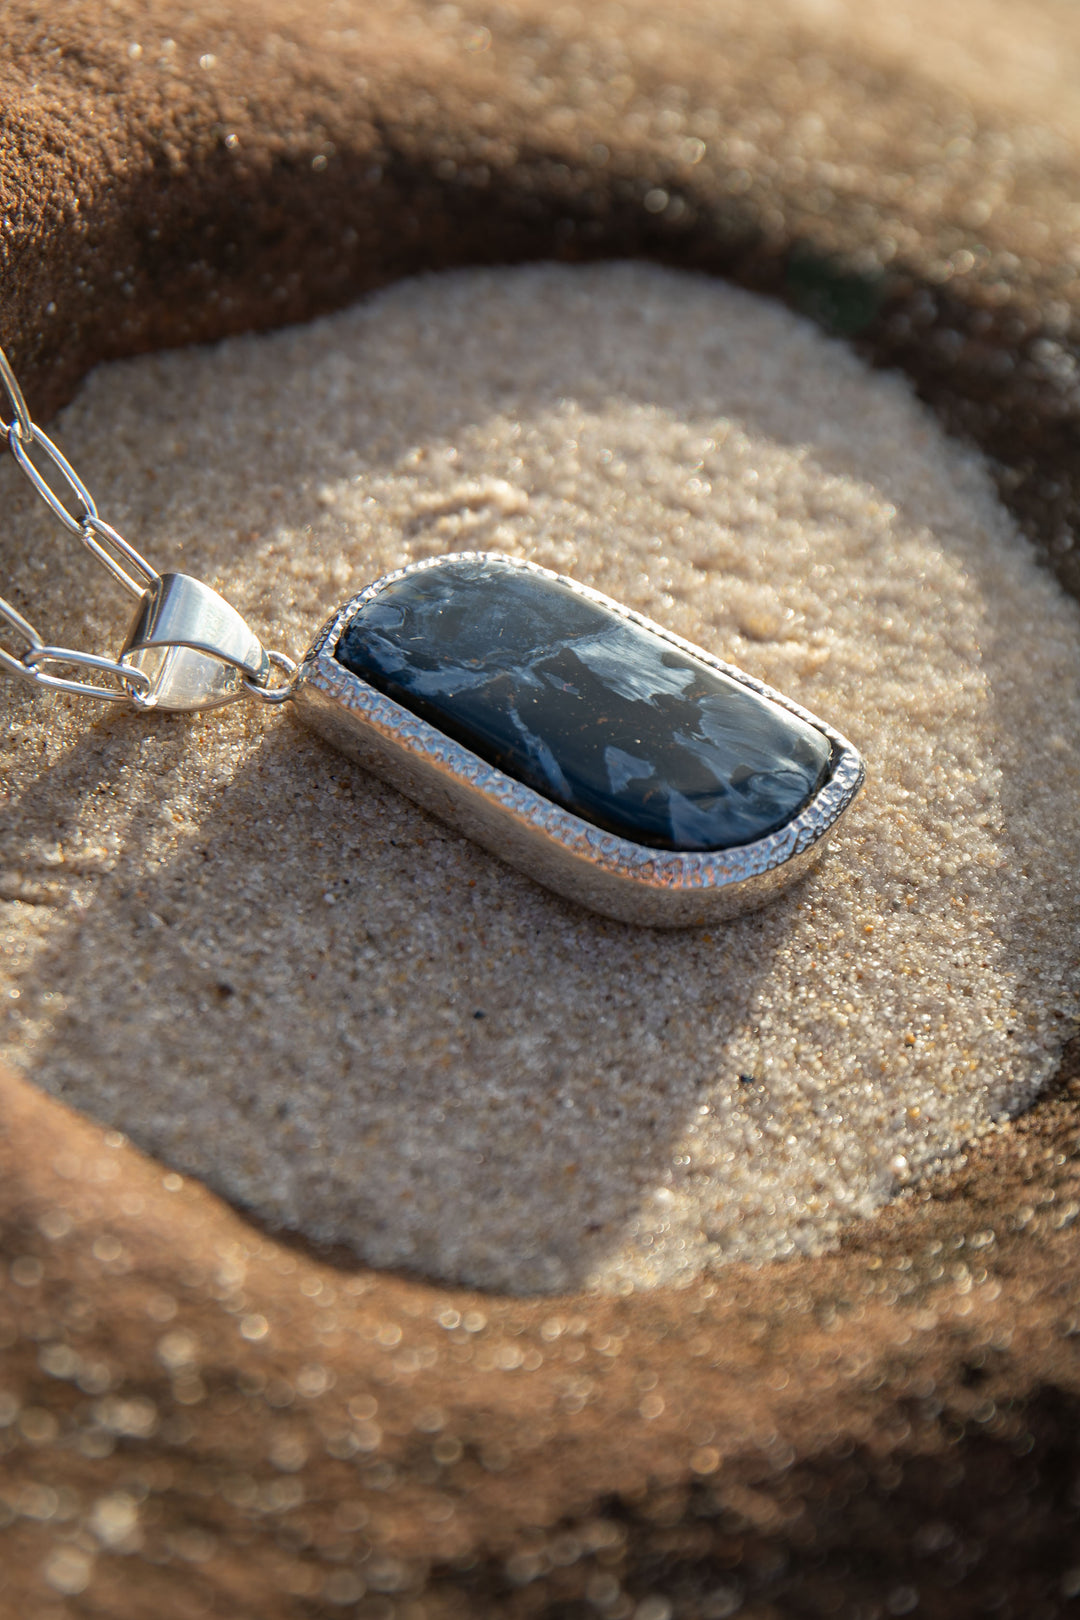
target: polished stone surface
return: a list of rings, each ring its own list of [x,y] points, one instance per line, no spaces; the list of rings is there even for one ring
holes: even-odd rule
[[[392,583],[360,608],[341,638],[336,656],[345,667],[509,775],[596,826],[645,846],[680,851],[722,850],[751,842],[787,824],[819,787],[829,767],[830,743],[820,731],[650,632],[539,573],[489,559],[435,565]]]

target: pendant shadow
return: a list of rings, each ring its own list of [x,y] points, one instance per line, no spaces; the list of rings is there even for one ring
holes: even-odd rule
[[[93,902],[43,946],[20,983],[23,1017],[50,1016],[45,998],[67,1001],[33,1067],[36,1082],[268,1222],[347,1249],[368,1262],[515,1292],[570,1290],[589,1281],[670,1166],[673,1145],[752,1005],[757,975],[731,970],[742,942],[764,970],[789,902],[738,924],[739,939],[636,929],[598,918],[553,896],[454,834],[289,722],[268,729],[242,770],[198,805],[198,819],[160,865],[154,861],[161,816],[160,776],[133,779],[124,794],[121,865],[95,878]],[[78,796],[90,771],[106,793],[117,781],[140,720],[103,720],[18,800],[11,821],[37,826],[52,807]],[[180,765],[200,722],[168,721],[158,769],[166,774]]]

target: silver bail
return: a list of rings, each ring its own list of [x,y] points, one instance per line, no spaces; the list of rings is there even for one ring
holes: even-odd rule
[[[120,656],[121,664],[141,670],[151,679],[148,693],[135,697],[139,706],[182,712],[195,711],[227,704],[246,695],[248,681],[255,687],[266,687],[270,672],[270,657],[239,613],[213,589],[192,576],[167,572],[159,577],[145,590]]]

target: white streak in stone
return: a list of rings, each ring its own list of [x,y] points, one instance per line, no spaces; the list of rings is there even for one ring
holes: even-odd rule
[[[571,651],[592,672],[600,677],[612,691],[624,698],[654,704],[655,699],[664,695],[681,696],[697,677],[693,668],[673,666],[661,658],[664,653],[672,656],[669,650],[658,644],[653,657],[649,657],[651,637],[633,659],[627,659],[626,638],[617,631],[605,630],[595,636],[574,639],[568,643]]]
[[[649,761],[634,756],[626,751],[615,746],[608,746],[603,754],[611,790],[616,793],[621,793],[631,781],[646,780],[655,776],[655,768]]]

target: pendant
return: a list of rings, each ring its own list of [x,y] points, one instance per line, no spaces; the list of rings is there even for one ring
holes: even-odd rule
[[[99,700],[187,714],[250,696],[272,705],[294,701],[299,715],[332,743],[458,829],[557,893],[616,919],[658,926],[700,925],[760,904],[806,870],[860,789],[865,770],[859,754],[839,733],[782,695],[594,590],[533,564],[493,554],[465,553],[420,562],[373,583],[329,620],[298,670],[286,654],[265,648],[237,612],[206,584],[186,574],[160,573],[100,516],[91,494],[65,458],[32,420],[10,365],[0,349],[0,391],[12,413],[0,436],[41,499],[138,603],[118,658],[50,644],[13,604],[0,598],[0,630],[21,652],[0,644],[0,669],[37,685]],[[70,511],[29,452],[35,443],[75,503]]]
[[[864,763],[846,738],[787,698],[598,592],[536,565],[492,554],[472,553],[424,560],[375,582],[332,616],[303,661],[293,693],[298,716],[332,744],[458,830],[553,891],[615,919],[654,926],[688,926],[716,921],[765,902],[806,871],[859,791]]]

